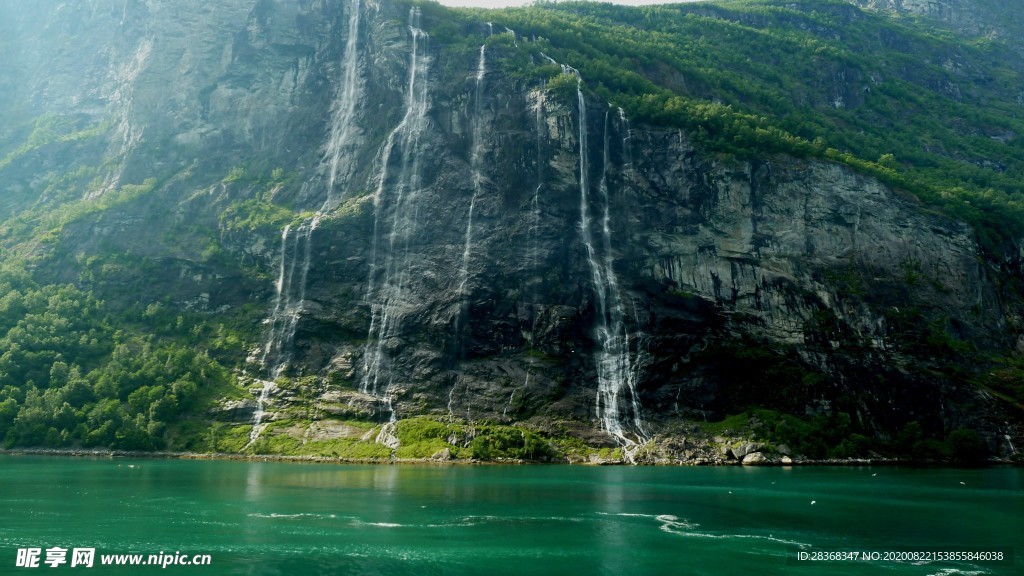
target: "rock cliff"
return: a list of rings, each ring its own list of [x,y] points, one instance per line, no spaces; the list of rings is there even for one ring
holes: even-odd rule
[[[837,164],[773,154],[744,159],[706,151],[682,130],[638,124],[597,96],[565,61],[560,91],[518,74],[511,63],[521,37],[484,22],[459,33],[480,39],[478,50],[455,50],[432,33],[444,24],[401,2],[237,0],[212,4],[197,1],[89,0],[22,11],[13,1],[0,4],[7,62],[0,89],[6,97],[3,180],[6,216],[45,202],[80,209],[48,242],[7,245],[29,258],[42,277],[81,283],[130,310],[156,303],[244,326],[251,337],[239,356],[239,373],[266,380],[216,416],[240,422],[285,420],[323,422],[330,417],[387,422],[420,415],[521,424],[539,432],[580,436],[593,444],[631,448],[655,438],[681,438],[704,424],[755,406],[801,417],[839,417],[863,435],[891,440],[912,421],[933,437],[961,426],[979,430],[995,455],[1024,442],[1015,408],[976,384],[952,358],[965,347],[1008,355],[1024,337],[1013,268],[997,269],[982,257],[971,226],[924,208],[915,198]]]

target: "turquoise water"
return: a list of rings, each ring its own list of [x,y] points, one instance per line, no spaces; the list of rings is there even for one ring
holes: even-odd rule
[[[241,575],[340,574],[661,574],[890,574],[895,575],[1022,574],[1021,564],[869,562],[796,563],[796,553],[826,548],[887,550],[896,547],[962,548],[976,547],[1024,550],[1024,469],[784,468],[682,468],[543,466],[373,466],[212,461],[143,460],[0,456],[0,574],[237,574]],[[16,567],[18,548],[53,548],[96,548],[95,566]],[[101,554],[209,554],[210,566],[100,567]]]

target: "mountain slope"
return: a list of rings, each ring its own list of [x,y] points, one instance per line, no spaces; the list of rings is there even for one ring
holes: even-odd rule
[[[782,458],[753,439],[808,457],[886,455],[920,458],[1010,456],[1021,435],[1021,177],[1024,172],[1019,68],[1010,43],[966,38],[840,2],[736,2],[638,8],[559,3],[505,11],[453,11],[431,3],[242,1],[220,4],[92,1],[77,4],[0,2],[7,101],[0,155],[6,298],[0,429],[9,445],[103,446],[322,454],[355,457],[610,457],[656,461],[742,459],[749,452]]]

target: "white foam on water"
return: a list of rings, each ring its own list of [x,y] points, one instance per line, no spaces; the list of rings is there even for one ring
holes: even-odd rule
[[[283,519],[317,518],[325,518],[332,519],[337,518],[335,514],[303,513],[288,514],[272,513],[252,513],[247,516],[258,518]]]

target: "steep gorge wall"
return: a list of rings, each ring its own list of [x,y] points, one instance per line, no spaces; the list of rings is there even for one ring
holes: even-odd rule
[[[1006,351],[1020,335],[1019,296],[1002,292],[997,272],[983,264],[969,226],[923,210],[914,200],[840,166],[776,156],[741,161],[704,152],[679,131],[636,125],[584,91],[579,97],[544,90],[502,68],[508,43],[497,43],[470,58],[428,38],[431,22],[417,23],[404,6],[381,2],[240,2],[214,10],[201,3],[96,2],[81,34],[105,46],[99,31],[129,10],[146,11],[138,30],[117,32],[107,61],[58,68],[50,87],[16,94],[36,114],[79,115],[81,127],[105,123],[104,135],[75,145],[101,167],[83,195],[100,197],[120,184],[161,177],[157,191],[64,226],[58,251],[41,259],[40,271],[59,279],[86,282],[111,296],[143,286],[142,303],[161,301],[218,318],[248,307],[253,336],[249,372],[323,376],[317,390],[321,403],[350,416],[382,420],[424,414],[528,423],[542,430],[563,430],[611,444],[609,417],[622,428],[621,442],[681,431],[684,419],[714,419],[756,404],[800,414],[848,413],[864,430],[886,437],[915,419],[937,432],[967,424],[985,431],[998,451],[1003,434],[1017,435],[992,397],[942,372],[943,346],[964,342],[985,350]],[[280,226],[228,229],[220,215],[236,204],[252,198],[294,209]],[[156,264],[83,280],[83,255],[123,253]],[[267,344],[285,273],[299,286],[284,317],[295,325],[274,347]],[[4,187],[31,198],[36,162],[29,152],[6,170]],[[359,100],[349,115],[340,114],[347,49],[358,49]],[[288,176],[267,184],[229,175],[235,166],[252,175],[282,168]],[[48,75],[41,61],[22,65],[21,91]],[[330,146],[340,115],[350,124],[341,154]],[[283,393],[262,398],[273,410],[296,400]],[[359,39],[349,43],[353,5],[360,9]],[[73,21],[55,2],[49,27]],[[935,339],[934,350],[913,343]]]

